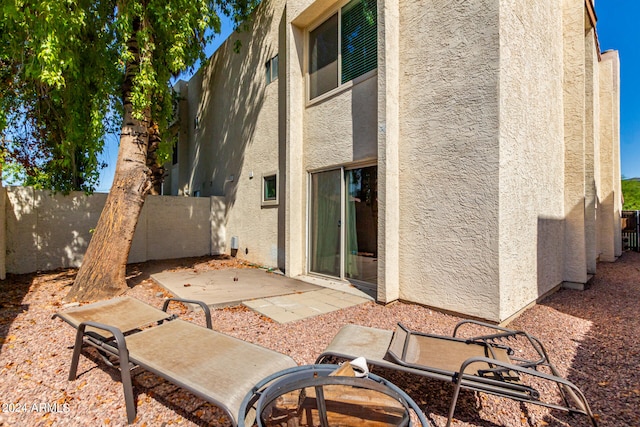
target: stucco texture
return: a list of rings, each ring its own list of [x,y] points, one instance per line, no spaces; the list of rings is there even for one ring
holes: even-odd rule
[[[423,1],[418,8],[415,2],[400,1],[400,121],[399,125],[400,201],[400,298],[484,318],[497,318],[499,314],[499,255],[498,251],[499,179],[499,105],[498,90],[500,41],[498,17],[498,2],[470,2],[462,1]]]
[[[186,151],[186,158],[179,160],[178,171],[173,167],[171,181],[178,175],[181,182],[176,186],[189,195],[224,197],[224,225],[226,232],[224,248],[229,251],[231,237],[238,237],[238,256],[247,256],[255,263],[275,267],[283,263],[283,249],[282,236],[284,228],[282,211],[284,202],[268,206],[262,205],[262,180],[265,175],[276,174],[278,178],[278,192],[282,193],[284,188],[283,153],[284,137],[282,129],[284,98],[279,96],[280,78],[267,84],[265,64],[279,53],[279,40],[285,1],[269,0],[261,3],[250,22],[250,27],[230,37],[187,84],[187,138],[181,151]],[[279,54],[279,75],[283,76],[284,54]],[[234,52],[235,41],[241,41],[240,53]]]
[[[532,2],[522,1],[500,1],[501,42],[500,71],[500,275],[500,314],[498,320],[503,320],[562,282],[563,278],[564,196],[564,174],[563,49],[562,6],[557,2]]]

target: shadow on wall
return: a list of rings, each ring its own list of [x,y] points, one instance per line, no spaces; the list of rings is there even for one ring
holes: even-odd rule
[[[265,61],[277,53],[277,46],[270,47],[268,34],[271,30],[273,19],[271,0],[266,0],[260,4],[248,29],[233,33],[227,40],[193,78],[190,84],[201,85],[197,89],[189,87],[189,97],[197,90],[199,98],[195,100],[190,99],[191,109],[197,102],[197,111],[190,111],[190,123],[193,145],[191,149],[191,169],[189,183],[192,192],[199,191],[202,196],[225,196],[227,214],[235,202],[238,182],[243,166],[246,148],[253,142],[259,114],[262,110],[265,98]],[[233,52],[233,46],[236,39],[242,43],[239,53]],[[193,125],[197,117],[198,126]]]
[[[62,267],[79,267],[91,237],[91,231],[96,225],[106,198],[106,194],[95,194],[91,196],[74,192],[67,196],[51,194],[47,191],[35,190],[29,187],[7,187],[7,248],[7,271],[14,273],[28,273],[39,270],[49,270]]]

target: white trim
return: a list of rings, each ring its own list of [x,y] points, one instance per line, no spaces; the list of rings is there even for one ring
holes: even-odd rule
[[[342,71],[342,44],[341,40],[342,8],[353,0],[343,0],[324,12],[309,25],[304,29],[303,64],[303,73],[305,85],[305,106],[310,106],[351,88],[355,85],[377,74],[378,67],[345,83],[341,83]],[[327,92],[312,99],[310,97],[309,68],[309,34],[334,15],[337,14],[338,47],[337,64],[338,71],[337,80],[337,87]]]
[[[272,171],[274,172],[263,173],[261,177],[261,207],[276,206],[279,204],[279,190],[278,186],[279,182],[278,173],[277,171]],[[276,192],[275,199],[265,199],[265,179],[270,177],[275,177],[275,186]]]

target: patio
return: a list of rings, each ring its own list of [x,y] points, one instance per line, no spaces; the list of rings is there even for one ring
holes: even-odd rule
[[[91,361],[81,358],[78,381],[67,382],[73,331],[50,316],[63,307],[61,301],[74,277],[75,269],[56,272],[13,276],[0,283],[0,292],[3,296],[0,309],[0,396],[7,409],[0,414],[0,426],[41,425],[73,426],[80,425],[122,425],[126,422],[122,392],[117,373],[97,359]],[[640,425],[640,375],[637,370],[640,346],[637,338],[640,332],[637,303],[640,298],[640,253],[626,252],[616,263],[600,263],[592,286],[585,291],[561,290],[525,312],[510,325],[538,336],[550,350],[550,356],[563,375],[583,390],[599,420],[600,426],[625,426]],[[214,311],[213,329],[291,355],[298,364],[311,364],[343,325],[350,323],[392,330],[399,320],[411,328],[437,333],[449,333],[459,318],[412,304],[396,303],[387,306],[365,303],[296,321],[279,323],[244,306],[226,307]],[[134,372],[134,386],[139,412],[135,425],[228,425],[228,420],[213,406],[147,372]],[[461,399],[454,426],[586,426],[582,419],[480,394],[464,393]],[[158,307],[168,292],[151,281],[151,275],[167,270],[197,270],[235,268],[238,264],[198,259],[174,264],[170,262],[155,262],[131,266],[130,295]],[[409,375],[378,371],[379,375],[385,377],[408,392],[424,410],[431,423],[436,426],[444,426],[451,387]],[[203,324],[202,313],[185,311],[182,317]]]

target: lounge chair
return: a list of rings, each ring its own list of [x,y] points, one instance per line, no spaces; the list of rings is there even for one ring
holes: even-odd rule
[[[405,372],[454,383],[454,391],[449,411],[447,426],[452,422],[459,394],[462,388],[535,404],[571,413],[586,415],[595,427],[597,423],[584,395],[574,384],[561,377],[549,360],[546,350],[540,341],[524,332],[512,330],[466,319],[455,326],[452,336],[433,335],[412,331],[399,324],[394,332],[356,325],[345,325],[315,362],[322,363],[330,358],[349,359],[359,356],[365,357],[371,365]],[[555,403],[549,399],[541,399],[540,393],[528,381],[533,379],[552,382],[558,386],[563,402]],[[492,329],[490,334],[461,339],[456,336],[461,329],[473,325]],[[517,352],[509,346],[524,342],[529,349],[518,349],[529,353]],[[546,368],[549,372],[540,372],[539,368]]]
[[[274,374],[262,380],[254,388],[244,399],[240,413],[248,414],[255,410],[255,420],[258,427],[278,425],[313,426],[327,427],[336,425],[343,426],[389,427],[394,426],[412,426],[411,411],[422,427],[430,427],[420,408],[406,393],[387,380],[371,373],[357,377],[343,368],[350,365],[346,363],[341,366],[331,364],[309,365],[290,368]],[[239,427],[244,427],[243,420],[241,415]]]
[[[212,330],[209,308],[203,303],[190,300],[167,299],[162,311],[131,297],[122,297],[66,310],[55,315],[77,329],[69,377],[70,381],[75,380],[80,354],[84,345],[94,346],[110,366],[119,365],[125,398],[128,422],[132,423],[137,416],[130,373],[131,368],[138,366],[154,373],[223,409],[229,416],[233,424],[237,426],[239,410],[243,399],[256,383],[265,377],[279,371],[296,365],[293,359],[285,355],[226,335]],[[180,301],[199,304],[205,312],[207,328],[185,321],[167,313],[168,304],[172,301]]]

